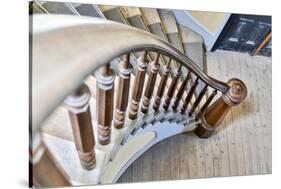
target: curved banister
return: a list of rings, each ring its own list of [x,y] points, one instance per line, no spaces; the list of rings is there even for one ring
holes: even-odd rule
[[[96,18],[80,17],[60,15],[35,15],[33,19],[32,48],[32,95],[33,99],[32,104],[32,128],[33,132],[38,131],[42,122],[62,101],[82,83],[85,78],[97,70],[98,67],[125,53],[144,50],[157,51],[172,58],[190,70],[203,81],[213,88],[224,93],[228,91],[229,87],[226,83],[215,80],[202,72],[191,60],[178,50],[159,38],[147,32],[125,25],[109,21]]]

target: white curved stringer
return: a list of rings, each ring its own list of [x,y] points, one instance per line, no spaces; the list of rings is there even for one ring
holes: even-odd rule
[[[96,140],[96,167],[92,170],[86,170],[81,167],[73,139],[70,123],[67,116],[67,110],[61,106],[51,116],[44,125],[43,129],[44,133],[43,137],[46,144],[54,156],[57,162],[67,174],[73,185],[84,185],[104,183],[115,183],[127,168],[139,157],[146,151],[155,144],[165,139],[178,134],[191,131],[194,129],[199,122],[192,117],[178,113],[160,111],[155,113],[152,109],[145,115],[141,115],[138,119],[134,121],[127,119],[125,123],[125,127],[121,129],[112,128],[112,134],[111,143],[105,146],[101,145]],[[95,100],[93,97],[90,102],[90,106],[92,111],[93,125],[95,136],[97,133],[96,129],[95,110]]]

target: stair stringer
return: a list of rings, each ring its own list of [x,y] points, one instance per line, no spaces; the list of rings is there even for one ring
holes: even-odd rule
[[[181,124],[173,123],[171,123],[167,121],[166,121],[162,123],[160,123],[160,122],[155,125],[148,124],[150,125],[146,127],[142,133],[137,135],[127,142],[123,147],[124,148],[131,143],[133,142],[136,137],[140,137],[144,135],[146,133],[153,133],[155,134],[155,138],[154,138],[143,146],[142,148],[130,157],[128,161],[123,164],[118,170],[115,175],[109,174],[113,170],[112,166],[117,163],[116,160],[117,158],[108,164],[108,165],[101,177],[100,183],[103,184],[116,183],[121,175],[122,175],[131,164],[145,152],[153,146],[158,143],[168,138],[178,134],[186,132],[191,131],[195,128],[196,122],[192,121],[193,122],[185,126]],[[125,156],[129,154],[127,154],[122,154],[122,156]],[[116,158],[119,155],[117,151]]]

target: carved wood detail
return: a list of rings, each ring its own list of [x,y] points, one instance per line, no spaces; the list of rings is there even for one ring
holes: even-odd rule
[[[148,65],[146,61],[147,53],[147,51],[145,51],[142,56],[138,59],[138,66],[136,76],[134,82],[132,94],[130,107],[129,114],[129,118],[133,120],[135,120],[137,117],[138,110],[139,104],[143,90],[147,65]]]
[[[198,83],[199,78],[197,77],[195,81],[189,91],[185,99],[184,100],[181,110],[182,115],[184,113],[185,113],[186,110],[191,100],[195,90],[199,82]]]
[[[178,68],[176,73],[169,87],[169,89],[166,96],[163,107],[166,110],[168,110],[171,100],[175,92],[178,81],[182,72],[181,71],[182,66],[181,64]]]
[[[222,122],[232,106],[235,106],[239,104],[246,98],[247,94],[247,89],[244,83],[240,80],[236,78],[232,78],[234,79],[230,79],[227,83],[230,87],[228,91],[219,98],[209,107],[205,110],[201,116],[201,119],[202,123],[194,130],[195,134],[202,138],[206,138],[211,136],[216,130],[216,129]]]
[[[158,63],[160,54],[158,52],[154,61],[153,61],[149,67],[150,71],[149,72],[148,79],[146,85],[146,87],[142,101],[142,105],[141,109],[142,113],[147,113],[150,102],[150,100],[152,96],[155,86],[155,84],[159,68],[159,64]]]
[[[175,99],[174,103],[172,107],[175,112],[183,95],[186,85],[188,82],[191,76],[191,71],[189,71],[187,75],[184,80],[183,80],[176,96]]]
[[[90,170],[94,168],[96,164],[95,149],[95,142],[93,129],[92,124],[92,120],[90,110],[89,101],[91,96],[90,91],[86,84],[82,84],[73,94],[69,96],[64,100],[64,104],[67,106],[71,124],[75,144],[81,164],[84,169]]]
[[[205,85],[202,90],[201,90],[194,103],[189,113],[189,116],[191,116],[194,112],[197,107],[200,103],[207,90],[208,85],[206,83]]]
[[[161,105],[161,100],[165,90],[166,85],[170,70],[171,59],[171,57],[166,65],[165,65],[161,78],[158,88],[154,103],[153,108],[156,111],[160,110],[159,109],[160,103]]]
[[[114,91],[114,76],[112,72],[112,70],[110,70],[109,64],[105,64],[107,65],[102,66],[98,73],[96,74],[97,84],[97,88],[96,111],[98,130],[98,140],[100,144],[105,145],[110,143],[111,139],[111,127],[113,116]]]
[[[115,110],[114,125],[115,128],[119,129],[124,127],[125,115],[128,104],[129,93],[130,85],[130,75],[132,71],[132,69],[129,62],[130,54],[128,54],[123,57],[123,62],[120,64],[119,69],[119,77],[118,86],[116,106]]]

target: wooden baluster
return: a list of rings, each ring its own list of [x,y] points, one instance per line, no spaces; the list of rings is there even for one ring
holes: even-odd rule
[[[196,120],[198,120],[201,116],[202,114],[205,110],[210,104],[215,96],[216,96],[217,92],[216,88],[214,91],[213,89],[213,91],[209,97],[205,102],[203,106],[202,106],[200,110],[197,114],[196,116]]]
[[[187,75],[181,84],[181,85],[176,96],[174,103],[172,107],[175,112],[177,108],[182,97],[185,90],[186,85],[189,79],[190,79],[191,72],[190,69]]]
[[[163,72],[159,85],[153,107],[154,110],[157,111],[159,110],[159,108],[163,94],[164,93],[167,81],[169,72],[170,70],[171,58],[170,58],[167,64],[164,68]]]
[[[208,85],[206,83],[204,87],[202,90],[201,90],[194,103],[189,113],[189,116],[191,116],[194,112],[197,107],[201,101],[207,90]]]
[[[192,98],[192,94],[193,95],[196,88],[197,87],[199,78],[197,77],[194,83],[190,89],[184,101],[181,109],[181,113],[183,114],[186,110],[188,106],[188,105],[190,102]]]
[[[228,112],[232,106],[235,106],[239,104],[246,98],[247,94],[247,89],[245,85],[241,80],[235,78],[228,80],[228,85],[230,86],[229,90],[219,98],[209,107],[203,112],[200,118],[201,118],[201,122],[194,131],[196,135],[202,138],[206,138],[211,136],[216,130],[217,128],[222,122]]]
[[[136,75],[134,82],[134,88],[133,88],[131,101],[129,113],[129,118],[133,120],[135,120],[137,117],[138,110],[139,104],[141,97],[143,89],[143,85],[144,85],[146,71],[147,65],[148,65],[146,61],[147,51],[145,51],[142,56],[138,59],[138,67]]]
[[[71,184],[67,175],[57,163],[53,156],[44,143],[39,133],[38,133],[33,136],[33,137],[31,153],[32,167],[32,184],[36,186],[45,187],[60,187],[71,186]]]
[[[147,113],[150,102],[150,100],[152,96],[154,89],[157,76],[158,71],[159,69],[159,65],[158,63],[160,54],[158,52],[155,59],[153,62],[150,66],[150,70],[148,78],[146,85],[146,87],[142,101],[142,105],[141,109],[142,113]]]
[[[96,164],[95,147],[95,142],[91,116],[89,103],[91,95],[88,87],[86,84],[82,84],[76,91],[65,99],[64,102],[68,109],[70,120],[76,148],[81,164],[84,169],[90,170],[94,168]]]
[[[96,108],[96,112],[98,128],[98,140],[100,144],[105,145],[110,143],[111,139],[111,127],[113,116],[114,91],[114,76],[110,68],[109,64],[102,66],[98,73],[96,74],[97,84],[97,91]]]
[[[123,61],[120,65],[119,71],[119,75],[118,88],[116,105],[114,121],[114,127],[118,129],[123,128],[124,124],[126,110],[128,105],[128,101],[130,85],[130,75],[132,71],[129,61],[130,55],[131,54],[127,54],[123,57]]]
[[[163,107],[166,111],[168,109],[172,98],[176,89],[177,83],[179,78],[181,74],[181,70],[182,66],[181,64],[178,68],[176,73],[172,81],[166,96],[165,101]]]

